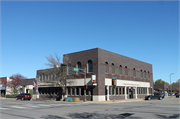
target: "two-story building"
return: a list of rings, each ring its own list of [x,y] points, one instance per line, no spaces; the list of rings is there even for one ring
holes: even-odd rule
[[[117,100],[123,99],[138,98],[143,98],[147,95],[153,93],[153,79],[152,66],[151,64],[134,59],[118,54],[98,48],[93,49],[72,53],[63,55],[63,63],[66,64],[70,67],[74,67],[84,69],[86,68],[86,76],[82,74],[78,74],[78,71],[73,78],[66,80],[72,80],[75,82],[71,84],[67,84],[66,93],[68,97],[79,97],[83,101],[85,93],[86,95],[86,100],[97,101],[113,100],[113,98]],[[54,98],[57,96],[57,92],[63,89],[50,84],[42,83],[39,86],[39,97],[45,97]],[[46,80],[56,80],[55,76],[51,74],[47,74],[49,69],[42,70],[37,70],[37,78],[39,82]],[[113,89],[112,82],[112,77],[116,79],[116,85]],[[91,80],[92,75],[96,77],[96,83],[92,83]],[[83,90],[87,84],[86,91]]]

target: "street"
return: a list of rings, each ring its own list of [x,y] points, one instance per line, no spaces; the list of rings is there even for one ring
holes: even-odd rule
[[[131,119],[164,119],[175,118],[179,119],[180,111],[180,98],[166,98],[162,100],[139,101],[121,102],[116,103],[118,102],[112,103],[114,102],[107,103],[109,102],[101,103],[84,102],[78,103],[67,103],[61,102],[55,101],[57,102],[45,101],[24,101],[12,99],[2,99],[1,97],[0,102],[1,100],[0,109],[0,118],[3,119],[124,119],[122,118]]]

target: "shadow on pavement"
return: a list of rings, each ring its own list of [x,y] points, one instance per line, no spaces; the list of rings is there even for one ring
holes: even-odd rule
[[[180,114],[175,114],[171,116],[159,115],[157,115],[157,117],[165,119],[178,118],[179,119],[180,115]]]
[[[124,113],[116,115],[117,114],[108,114],[92,113],[85,112],[83,113],[71,113],[65,116],[69,117],[67,118],[70,119],[68,118],[77,119],[123,119],[128,117],[130,119],[140,119],[142,118],[136,117],[130,117],[135,114],[131,113]],[[66,119],[66,118],[54,115],[49,115],[45,116],[41,117],[41,118],[46,119]]]
[[[46,115],[48,116],[43,116],[39,118],[48,119],[66,119],[66,118],[54,115]]]

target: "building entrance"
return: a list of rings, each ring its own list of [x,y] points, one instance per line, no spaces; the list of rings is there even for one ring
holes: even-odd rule
[[[129,98],[132,99],[133,97],[133,90],[132,86],[129,90]]]

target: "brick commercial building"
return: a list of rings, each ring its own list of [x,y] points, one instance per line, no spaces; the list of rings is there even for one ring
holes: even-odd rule
[[[83,101],[85,93],[86,95],[86,99],[90,101],[98,101],[113,100],[113,98],[117,100],[123,99],[138,98],[143,98],[147,95],[153,93],[153,80],[152,65],[141,61],[124,56],[108,51],[98,48],[93,49],[72,53],[63,55],[63,63],[68,65],[70,67],[74,67],[84,69],[86,68],[86,81],[85,83],[84,75],[76,73],[72,79],[66,79],[69,80],[73,80],[74,83],[70,84],[67,84],[66,93],[68,97],[79,97]],[[52,86],[41,83],[41,81],[46,80],[55,80],[55,76],[50,74],[46,73],[48,69],[43,70],[37,70],[37,76],[39,83],[40,81],[39,88],[39,97],[48,97],[54,98],[57,94],[58,90],[63,90],[59,87]],[[112,77],[116,79],[116,87],[113,89],[112,82]],[[92,75],[96,77],[96,83],[93,83],[91,80]],[[84,91],[85,84],[87,84],[87,88],[85,92]]]

